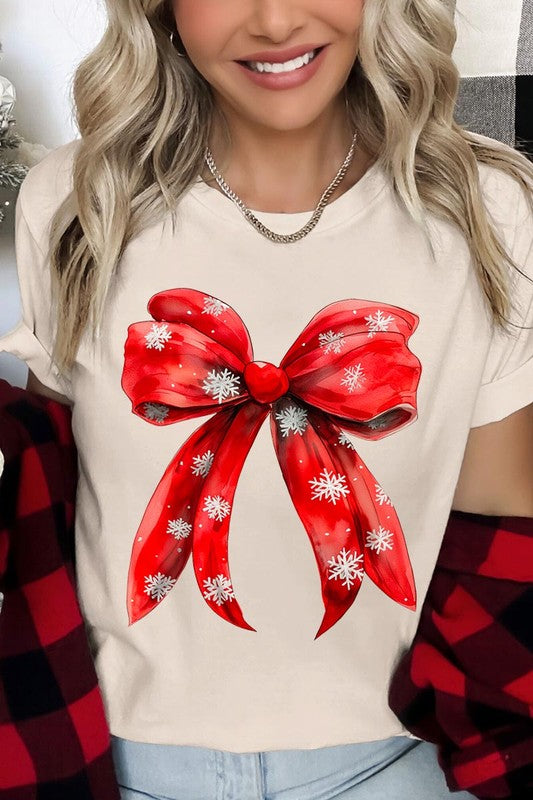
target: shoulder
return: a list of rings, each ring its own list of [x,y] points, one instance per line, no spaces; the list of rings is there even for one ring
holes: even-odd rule
[[[28,224],[35,238],[39,241],[46,233],[47,226],[57,209],[68,196],[73,189],[72,171],[75,155],[82,140],[78,138],[51,150],[39,162],[29,169],[20,187],[17,203]]]
[[[478,162],[478,172],[483,200],[493,220],[506,236],[515,232],[517,225],[532,220],[531,208],[532,192],[529,188],[530,202],[528,202],[527,191],[519,180],[507,171],[490,164]],[[504,152],[516,152],[509,146],[499,141],[480,134],[475,134],[476,139],[482,144],[499,149]]]
[[[511,174],[490,164],[480,163],[478,166],[483,199],[489,214],[489,218],[517,269],[511,269],[509,286],[515,306],[519,310],[520,318],[510,317],[519,324],[533,312],[533,192],[531,179],[529,182],[529,188]],[[494,141],[485,137],[480,137],[490,143]]]

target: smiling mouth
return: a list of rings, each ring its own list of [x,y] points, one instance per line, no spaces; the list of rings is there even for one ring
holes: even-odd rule
[[[249,70],[253,72],[258,72],[258,70],[252,66],[251,67],[251,62],[246,61],[242,60],[237,60],[237,62]],[[317,48],[313,51],[313,56],[309,60],[304,66],[306,66],[314,60],[324,48],[327,45],[324,45]],[[279,63],[277,62],[271,62],[274,63]]]

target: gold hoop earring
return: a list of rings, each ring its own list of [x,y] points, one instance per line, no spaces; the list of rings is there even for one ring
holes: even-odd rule
[[[179,57],[187,57],[187,53],[182,53],[177,50],[177,48],[175,48],[176,52]],[[174,46],[174,32],[171,32],[170,35],[170,41],[173,46]]]

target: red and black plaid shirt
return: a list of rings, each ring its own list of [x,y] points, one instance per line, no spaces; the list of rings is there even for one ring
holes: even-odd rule
[[[6,460],[0,483],[0,589],[6,594],[0,618],[0,800],[120,800],[111,756],[109,731],[76,594],[73,521],[77,478],[77,454],[71,431],[71,411],[67,406],[12,386],[0,379],[0,448]],[[390,684],[390,707],[414,734],[439,745],[439,759],[451,790],[466,790],[480,798],[533,799],[533,520],[526,518],[493,518],[452,511],[414,641],[401,660]]]
[[[0,618],[0,799],[19,800],[120,800],[112,759],[108,725],[76,593],[74,570],[73,523],[77,473],[77,454],[71,432],[71,408],[0,380],[0,445],[5,461],[0,481],[0,590],[5,593]]]
[[[394,712],[412,733],[438,745],[440,762],[451,790],[466,790],[479,798],[512,798],[516,800],[533,800],[533,519],[524,517],[491,517],[453,511],[450,516],[436,567],[424,603],[417,633],[411,646],[398,665],[390,687],[389,704]]]

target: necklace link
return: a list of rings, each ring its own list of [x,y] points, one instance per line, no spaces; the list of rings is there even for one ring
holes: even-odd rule
[[[357,131],[355,131],[350,148],[346,157],[335,177],[323,193],[309,221],[299,230],[291,234],[279,234],[266,227],[231,189],[218,171],[209,147],[206,148],[205,161],[218,184],[226,195],[235,203],[249,222],[263,235],[270,240],[279,243],[288,243],[297,241],[306,236],[317,224],[327,203],[330,196],[342,180],[353,158],[357,137]]]

